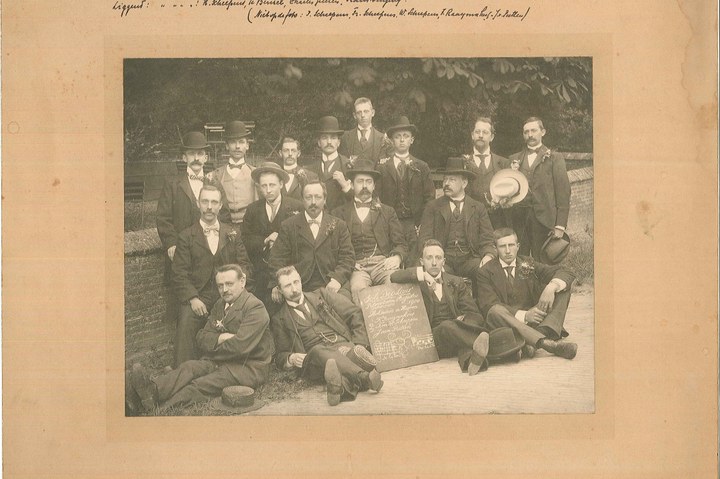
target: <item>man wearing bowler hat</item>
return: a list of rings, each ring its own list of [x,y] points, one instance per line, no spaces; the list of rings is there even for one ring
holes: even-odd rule
[[[302,193],[301,195],[302,186],[309,181],[318,180],[317,175],[304,168],[298,166],[298,160],[301,155],[300,143],[295,139],[291,137],[284,137],[282,141],[279,155],[282,162],[281,165],[283,169],[288,175],[288,179],[284,184],[282,191],[283,197],[291,197],[302,202]]]
[[[394,209],[382,203],[374,197],[375,184],[379,180],[380,174],[369,159],[358,159],[347,175],[353,186],[354,200],[334,210],[331,214],[344,220],[348,226],[355,255],[355,266],[350,278],[350,290],[355,304],[359,304],[358,293],[369,286],[389,283],[392,271],[397,270],[407,255],[406,240]]]
[[[419,232],[419,240],[420,244],[431,238],[439,241],[443,246],[445,253],[445,266],[449,273],[472,279],[475,285],[480,267],[495,257],[495,250],[492,240],[492,226],[485,206],[466,194],[467,185],[475,178],[475,173],[465,168],[464,158],[449,158],[444,174],[443,185],[443,196],[428,203],[423,214]]]
[[[475,173],[476,177],[468,184],[467,194],[474,199],[484,204],[488,210],[493,229],[503,226],[507,226],[506,211],[490,208],[489,193],[490,182],[494,174],[501,170],[509,167],[510,163],[508,159],[491,151],[491,146],[495,133],[495,129],[492,119],[485,117],[477,117],[471,136],[473,143],[473,154],[464,156],[467,169]]]
[[[406,260],[407,265],[416,263],[417,233],[417,228],[420,223],[425,205],[435,197],[435,189],[427,163],[410,154],[410,148],[417,134],[417,129],[406,116],[400,116],[387,130],[387,135],[393,144],[393,153],[391,157],[381,158],[378,162],[378,169],[381,174],[380,180],[377,188],[379,197],[382,203],[394,208],[401,224],[410,255]]]
[[[174,257],[179,234],[200,219],[200,210],[198,206],[198,197],[203,185],[209,181],[203,171],[203,167],[207,161],[208,157],[206,150],[209,146],[203,133],[196,131],[185,134],[182,139],[183,159],[187,165],[187,169],[178,175],[166,178],[158,201],[157,214],[157,231],[168,259],[167,265],[169,272],[170,262]]]
[[[184,361],[175,369],[152,380],[143,366],[138,363],[134,364],[128,378],[130,383],[126,388],[126,405],[131,413],[152,412],[157,405],[166,406],[182,405],[206,401],[221,394],[225,387],[239,385],[255,388],[267,381],[273,350],[273,341],[269,326],[268,314],[261,301],[245,290],[246,276],[239,264],[228,264],[218,268],[214,278],[220,297],[214,304],[203,329],[197,333],[197,342],[202,354],[201,359]]]
[[[231,121],[226,127],[223,135],[230,158],[227,165],[216,169],[213,173],[213,180],[223,193],[223,209],[220,215],[222,221],[231,223],[238,231],[244,217],[247,206],[259,198],[252,179],[251,173],[254,168],[246,163],[246,154],[249,148],[249,140],[250,132],[242,121]]]
[[[461,371],[474,375],[488,367],[486,359],[489,346],[489,335],[479,310],[462,278],[444,272],[445,257],[442,245],[437,240],[431,239],[424,242],[420,260],[421,266],[397,271],[391,274],[391,281],[395,283],[419,283],[436,347],[440,358],[457,357]]]
[[[346,157],[339,154],[340,137],[343,133],[336,118],[332,116],[325,116],[319,120],[317,132],[318,138],[318,146],[321,151],[320,159],[308,165],[307,169],[315,174],[325,184],[327,191],[326,209],[330,211],[343,204],[348,199],[351,183],[347,180],[345,175],[350,168],[350,160]]]
[[[292,265],[277,270],[276,278],[283,300],[283,305],[273,317],[273,332],[277,349],[275,360],[278,369],[299,370],[303,377],[313,380],[323,378],[327,386],[327,401],[332,407],[343,401],[353,401],[359,392],[369,390],[380,391],[383,384],[380,373],[375,369],[376,359],[368,352],[369,343],[361,310],[348,299],[323,288],[313,292],[303,292],[303,285],[299,274]]]
[[[542,120],[536,117],[530,117],[523,124],[523,135],[527,148],[520,152],[510,156],[510,160],[519,163],[519,170],[528,178],[530,193],[527,198],[512,208],[512,226],[517,233],[521,248],[520,253],[524,255],[531,254],[535,259],[540,259],[543,246],[549,236],[563,238],[566,229],[569,214],[571,189],[564,159],[561,155],[548,149],[542,142],[546,132]]]
[[[492,328],[511,327],[525,340],[526,346],[525,355],[532,357],[536,348],[542,349],[555,355],[568,359],[573,359],[577,351],[577,344],[561,339],[569,335],[563,327],[570,297],[570,287],[575,277],[567,270],[559,266],[548,266],[526,256],[517,255],[520,247],[516,233],[511,228],[501,228],[492,233],[499,256],[481,268],[478,280],[477,299],[480,310],[485,316],[488,326]]]
[[[281,223],[286,219],[304,211],[302,202],[281,194],[283,188],[288,179],[288,174],[274,162],[265,162],[251,172],[254,181],[264,198],[250,204],[247,208],[243,223],[243,239],[249,256],[253,264],[254,277],[256,286],[255,291],[256,296],[264,302],[266,306],[271,307],[269,284],[271,279],[267,263],[269,259],[271,250],[277,238]]]
[[[345,131],[341,138],[339,151],[342,155],[349,156],[355,156],[361,159],[366,159],[372,161],[374,166],[382,155],[382,150],[385,145],[386,137],[382,132],[373,127],[372,121],[375,115],[375,111],[369,98],[362,97],[355,100],[353,115],[357,123],[357,127],[349,131]]]

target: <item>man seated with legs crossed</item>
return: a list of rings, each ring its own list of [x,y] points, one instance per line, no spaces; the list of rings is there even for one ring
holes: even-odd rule
[[[446,358],[457,356],[461,371],[474,375],[488,367],[487,355],[489,344],[489,335],[483,324],[483,320],[467,286],[462,278],[445,273],[443,269],[445,262],[444,251],[440,242],[430,238],[424,243],[420,260],[422,266],[397,271],[391,274],[391,281],[395,283],[419,283],[439,357]]]
[[[525,356],[533,357],[535,348],[543,349],[555,355],[568,359],[573,359],[577,351],[577,344],[570,342],[562,341],[568,334],[563,325],[571,294],[570,289],[574,276],[563,267],[546,265],[524,256],[518,256],[519,244],[516,233],[511,228],[502,228],[494,231],[493,235],[498,256],[483,266],[478,276],[478,304],[490,328],[509,326],[521,335],[527,345],[523,352]]]
[[[383,384],[380,374],[375,368],[376,361],[368,351],[369,343],[361,310],[348,299],[325,288],[321,288],[313,292],[303,292],[301,276],[292,265],[278,269],[276,276],[279,289],[284,299],[283,305],[273,317],[273,332],[278,351],[275,360],[278,368],[289,370],[296,368],[301,370],[302,377],[312,380],[324,378],[327,385],[327,401],[332,407],[343,401],[354,400],[358,392],[369,390],[380,391]]]

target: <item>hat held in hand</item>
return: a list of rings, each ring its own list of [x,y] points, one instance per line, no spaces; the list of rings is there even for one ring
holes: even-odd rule
[[[489,190],[492,203],[508,207],[520,202],[527,196],[529,189],[528,180],[522,172],[509,168],[498,171],[492,178],[489,186]]]
[[[551,231],[548,237],[545,241],[542,248],[540,261],[550,265],[556,265],[563,261],[569,252],[570,240],[568,234],[564,232],[562,238],[556,238],[552,231]]]

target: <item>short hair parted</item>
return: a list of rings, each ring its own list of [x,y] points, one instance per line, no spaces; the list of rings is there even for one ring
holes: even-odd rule
[[[292,274],[297,272],[296,268],[292,265],[284,267],[283,267],[277,270],[275,274],[276,281],[280,282],[279,281],[280,277],[283,276],[288,276]]]
[[[215,274],[227,272],[231,271],[235,271],[238,279],[242,279],[246,277],[246,276],[242,268],[239,264],[234,264],[226,264],[219,267],[215,269]]]
[[[361,98],[357,98],[354,102],[354,107],[356,107],[360,104],[369,103],[372,109],[372,102],[369,98],[365,97],[359,97]]]
[[[198,200],[204,191],[216,191],[220,193],[222,200],[222,193],[218,187],[214,185],[210,184],[204,184],[198,194]]]
[[[327,187],[325,183],[320,181],[321,180],[311,180],[302,187],[301,193],[304,198],[304,194],[305,190],[308,186],[315,185],[320,185],[322,188],[324,196],[327,200]]]
[[[284,137],[281,142],[281,147],[287,143],[295,143],[297,147],[298,150],[301,150],[299,141],[292,137]]]
[[[482,122],[487,123],[490,125],[490,129],[492,134],[495,134],[495,126],[493,121],[490,117],[478,116],[480,117],[476,117],[475,121],[472,126],[474,127],[477,123],[478,122]]]
[[[497,241],[502,238],[509,236],[515,236],[517,242],[518,238],[516,232],[512,228],[506,227],[502,227],[504,228],[499,228],[493,231],[493,244],[497,247]]]
[[[523,122],[523,127],[527,124],[531,122],[538,122],[539,125],[541,129],[545,129],[544,126],[542,119],[539,117],[538,117],[532,116],[534,117],[530,117]]]
[[[425,248],[433,246],[437,246],[444,250],[444,248],[441,242],[435,239],[432,238],[427,240],[423,243],[422,251],[424,252]]]

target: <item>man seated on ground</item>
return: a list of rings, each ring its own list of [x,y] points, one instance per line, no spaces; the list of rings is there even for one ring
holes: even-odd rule
[[[567,270],[559,266],[549,266],[517,254],[520,247],[516,233],[511,228],[500,228],[493,233],[498,257],[489,262],[482,267],[478,276],[478,289],[477,302],[490,328],[509,326],[521,335],[527,346],[523,352],[525,356],[532,357],[536,348],[545,350],[555,355],[568,359],[574,359],[577,351],[577,344],[561,340],[568,335],[563,326],[571,294],[570,289],[574,276]]]
[[[301,276],[292,265],[278,270],[275,276],[285,303],[273,317],[273,332],[278,351],[275,359],[278,369],[300,369],[302,377],[312,380],[324,379],[327,385],[327,401],[332,407],[343,401],[353,401],[359,392],[368,390],[379,391],[383,384],[380,374],[375,368],[376,361],[368,351],[369,343],[361,310],[348,299],[325,288],[303,293]]]
[[[422,266],[415,268],[409,268],[392,273],[391,281],[395,283],[419,283],[439,357],[446,358],[457,356],[461,371],[474,375],[488,367],[487,356],[489,344],[489,336],[477,307],[463,279],[444,272],[445,257],[443,247],[439,241],[431,239],[424,243],[420,260]]]
[[[152,412],[157,405],[165,407],[206,401],[220,395],[224,387],[238,385],[255,388],[267,381],[274,347],[267,312],[261,301],[245,290],[246,276],[241,267],[235,263],[218,267],[215,279],[221,298],[214,304],[204,328],[198,332],[196,339],[202,354],[201,359],[185,361],[176,369],[151,380],[142,365],[134,363],[130,376],[131,388],[126,389],[126,403],[133,412]]]

